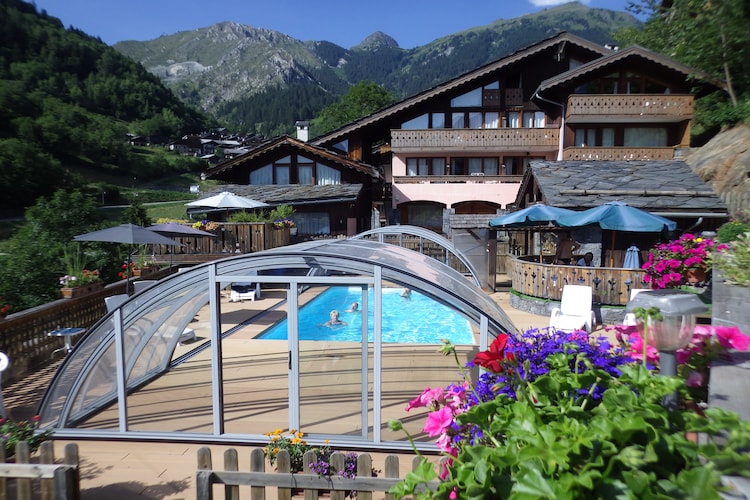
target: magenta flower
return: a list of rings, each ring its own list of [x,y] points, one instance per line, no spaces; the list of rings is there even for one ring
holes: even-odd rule
[[[443,433],[451,425],[454,416],[452,410],[446,406],[439,409],[439,410],[429,413],[423,430],[431,437],[437,436]]]
[[[721,346],[725,348],[731,348],[742,351],[747,351],[750,346],[750,336],[743,334],[737,327],[717,326],[713,328]]]

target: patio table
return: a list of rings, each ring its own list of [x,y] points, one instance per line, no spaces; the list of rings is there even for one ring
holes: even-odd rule
[[[86,328],[76,327],[68,327],[64,328],[58,328],[47,333],[47,335],[51,337],[63,337],[66,344],[62,347],[53,351],[52,355],[54,356],[57,352],[63,351],[67,354],[71,352],[73,348],[72,341],[71,342],[72,337],[76,336],[86,331]]]

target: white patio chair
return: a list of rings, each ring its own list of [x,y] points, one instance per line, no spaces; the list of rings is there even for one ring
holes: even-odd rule
[[[636,326],[636,318],[634,312],[629,312],[625,314],[622,324],[626,326]],[[648,291],[651,289],[637,289],[635,288],[630,291],[629,301],[632,301],[635,296],[639,293],[644,291]]]
[[[567,331],[584,330],[590,333],[593,329],[595,325],[595,316],[592,307],[592,290],[590,286],[576,285],[564,285],[560,306],[552,309],[550,319],[550,327],[558,330]]]
[[[118,294],[110,296],[104,298],[107,312],[111,312],[118,307],[129,298],[129,294]]]
[[[152,286],[158,282],[158,280],[141,280],[133,282],[134,293],[137,293],[143,290]]]
[[[231,285],[230,298],[230,302],[240,302],[244,300],[249,300],[253,301],[261,298],[261,290],[260,283],[256,282],[236,282]],[[257,271],[253,270],[248,273],[248,276],[257,276]]]

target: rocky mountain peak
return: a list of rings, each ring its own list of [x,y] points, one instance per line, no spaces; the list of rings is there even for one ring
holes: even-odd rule
[[[399,46],[397,41],[392,37],[380,31],[378,31],[369,35],[360,43],[352,48],[354,50],[374,50],[382,48],[398,48]]]

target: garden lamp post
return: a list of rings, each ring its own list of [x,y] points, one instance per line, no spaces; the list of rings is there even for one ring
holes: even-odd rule
[[[665,289],[648,291],[637,294],[626,306],[626,312],[635,312],[637,328],[645,342],[659,350],[660,368],[660,373],[665,376],[677,376],[676,351],[689,343],[693,335],[695,327],[697,314],[707,311],[707,307],[696,294],[684,291]],[[664,404],[669,410],[677,409],[677,393],[665,397]]]

